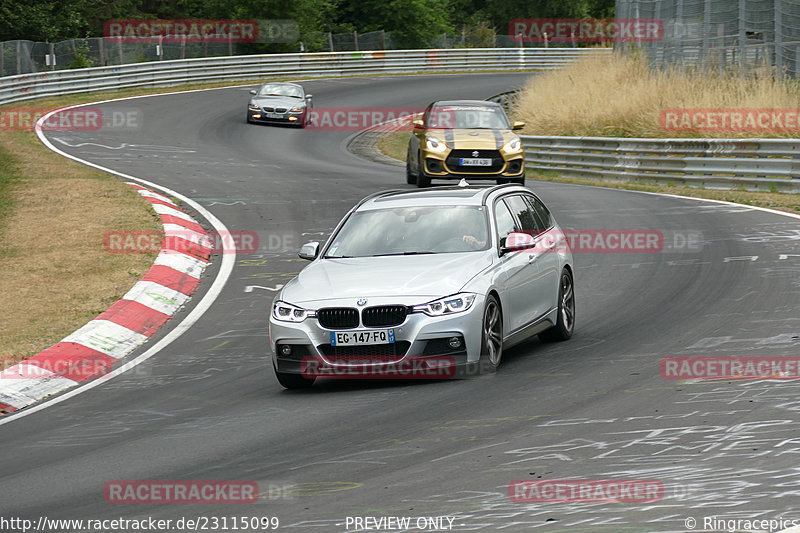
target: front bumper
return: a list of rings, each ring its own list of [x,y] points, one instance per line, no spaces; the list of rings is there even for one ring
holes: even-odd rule
[[[359,326],[354,328],[334,329],[323,327],[316,318],[308,318],[300,323],[278,321],[271,315],[269,324],[271,347],[273,351],[273,363],[277,372],[302,373],[311,365],[323,365],[342,370],[358,370],[365,377],[381,377],[379,370],[383,368],[407,368],[416,361],[430,360],[460,366],[479,361],[480,355],[484,298],[479,294],[468,311],[456,314],[434,317],[419,313],[408,314],[400,325],[379,328]],[[339,348],[331,346],[331,331],[365,332],[386,329],[394,330],[395,343]],[[309,307],[314,308],[345,306],[345,302],[327,301],[322,305]],[[401,302],[386,300],[373,303],[371,298],[370,305],[396,305]],[[455,337],[461,339],[461,347],[451,348],[448,341]],[[414,302],[420,304],[431,299]]]
[[[284,113],[271,113],[276,116],[266,117],[267,113],[262,110],[257,111],[253,110],[248,107],[247,113],[248,121],[259,123],[272,124],[299,125],[303,124],[305,120],[306,111],[302,111],[296,112],[288,111]]]
[[[421,154],[424,165],[423,170],[426,175],[432,178],[446,179],[465,178],[517,178],[525,175],[525,166],[524,151],[507,154],[498,150],[490,150],[488,159],[492,159],[492,165],[486,168],[477,166],[473,167],[460,166],[458,163],[463,156],[469,157],[468,150],[458,150],[449,149],[445,153],[440,153],[422,149]]]

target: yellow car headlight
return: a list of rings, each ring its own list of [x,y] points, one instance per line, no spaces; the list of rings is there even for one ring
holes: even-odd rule
[[[442,153],[447,150],[447,146],[444,142],[433,136],[429,136],[426,140],[426,145],[427,149],[431,152],[438,153]]]
[[[517,137],[507,142],[503,147],[502,150],[507,153],[512,153],[520,151],[522,146],[521,143],[521,138]]]

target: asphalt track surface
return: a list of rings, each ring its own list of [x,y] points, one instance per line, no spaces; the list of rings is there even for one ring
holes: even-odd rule
[[[269,361],[267,318],[274,291],[246,286],[276,287],[304,266],[295,254],[300,242],[325,235],[354,202],[373,191],[405,186],[402,169],[358,159],[342,147],[350,132],[307,131],[244,124],[247,88],[230,88],[101,104],[103,110],[134,109],[144,117],[138,128],[47,134],[57,147],[79,157],[172,188],[200,202],[233,230],[258,231],[262,247],[257,253],[238,255],[232,277],[213,307],[183,336],[137,368],[85,393],[0,428],[0,516],[91,519],[199,516],[278,516],[285,531],[345,531],[347,516],[450,516],[459,531],[684,531],[684,519],[721,518],[800,519],[800,441],[797,437],[800,385],[797,381],[665,381],[658,372],[661,357],[685,355],[798,355],[800,320],[800,224],[791,218],[722,204],[573,185],[528,181],[567,229],[649,228],[664,231],[666,248],[657,254],[576,253],[577,329],[572,341],[547,345],[533,341],[507,351],[499,373],[458,382],[320,382],[308,391],[285,391],[274,378]],[[525,74],[328,79],[304,83],[319,107],[418,106],[440,98],[482,98],[523,85]],[[103,487],[109,480],[255,480],[264,494],[253,505],[115,505],[104,502]],[[536,479],[658,479],[666,487],[662,502],[649,504],[569,503],[521,504],[508,499],[511,480]],[[693,247],[674,246],[687,236],[698,240]]]

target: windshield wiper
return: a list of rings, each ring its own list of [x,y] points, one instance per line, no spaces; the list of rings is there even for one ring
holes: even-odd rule
[[[381,254],[377,254],[370,256],[373,257],[388,256],[411,255],[435,254],[437,252],[429,251],[407,251],[405,252],[387,253]]]

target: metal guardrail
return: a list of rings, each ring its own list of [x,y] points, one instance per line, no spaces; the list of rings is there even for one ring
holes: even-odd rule
[[[555,172],[564,177],[601,179],[611,181],[661,182],[713,189],[729,189],[743,187],[749,190],[758,190],[800,193],[800,139],[669,139],[535,136],[522,136],[526,157],[526,168],[541,172]]]
[[[536,70],[555,69],[588,54],[611,53],[611,49],[567,48],[518,48],[514,49],[468,49],[400,50],[256,55],[189,59],[38,73],[0,78],[0,105],[44,97],[137,87],[160,87],[194,83],[243,80],[284,76],[299,76],[308,77],[370,75],[385,73],[442,72]]]

